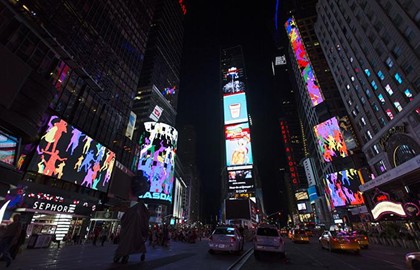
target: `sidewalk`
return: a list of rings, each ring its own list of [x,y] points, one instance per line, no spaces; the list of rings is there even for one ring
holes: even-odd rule
[[[169,260],[179,260],[193,253],[193,249],[198,245],[207,244],[207,241],[203,239],[203,241],[193,244],[171,241],[169,247],[155,247],[147,246],[146,260],[140,264],[140,254],[130,256],[128,264],[117,264],[113,263],[114,252],[117,246],[108,242],[103,246],[93,246],[92,244],[70,245],[63,245],[58,249],[55,244],[52,247],[43,249],[24,249],[16,258],[8,269],[25,270],[52,269],[60,269],[64,270],[73,269],[139,269],[149,269],[153,260],[155,265],[160,259]],[[0,269],[5,268],[5,262],[0,260]]]

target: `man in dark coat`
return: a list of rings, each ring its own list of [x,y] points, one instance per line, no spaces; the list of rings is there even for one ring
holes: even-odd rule
[[[0,239],[0,252],[3,258],[6,262],[6,267],[9,267],[12,261],[12,258],[10,253],[9,253],[11,246],[15,245],[18,241],[20,234],[21,236],[22,225],[20,221],[20,216],[21,215],[17,214],[13,216],[13,222],[8,225],[7,225],[6,229]]]
[[[145,260],[145,255],[146,249],[145,242],[147,238],[148,234],[149,226],[149,219],[150,215],[148,210],[144,203],[139,201],[137,204],[129,208],[123,216],[121,220],[121,226],[120,239],[119,244],[115,252],[114,262],[118,262],[122,257],[122,263],[127,263],[130,254],[137,254],[141,253],[141,261]]]

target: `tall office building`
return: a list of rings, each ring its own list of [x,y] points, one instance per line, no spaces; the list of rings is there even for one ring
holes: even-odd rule
[[[358,146],[352,136],[351,127],[347,120],[345,110],[319,43],[316,37],[313,26],[316,20],[315,1],[305,1],[300,3],[291,12],[285,23],[285,27],[290,43],[289,51],[292,69],[295,79],[293,83],[296,90],[299,116],[302,122],[303,133],[306,138],[305,147],[307,156],[303,161],[309,194],[313,194],[311,205],[315,212],[315,221],[329,224],[333,222],[338,223],[349,223],[347,209],[364,204],[358,189],[359,181],[359,170],[363,165],[358,154]],[[340,198],[337,193],[337,189],[352,195]],[[348,178],[352,180],[342,181]],[[341,188],[336,188],[339,184]]]
[[[143,68],[140,77],[138,90],[135,99],[133,110],[137,117],[136,130],[142,131],[141,125],[146,121],[159,121],[174,126],[176,121],[177,107],[177,103],[179,92],[181,62],[183,49],[184,28],[183,24],[186,8],[182,1],[172,0],[161,0],[155,1],[153,14],[154,15],[149,38],[147,45]]]
[[[162,134],[167,134],[168,130],[171,130],[171,141],[165,147],[169,146],[168,150],[164,153],[159,150],[159,145],[155,146],[152,151],[157,155],[166,155],[170,160],[174,158],[178,133],[174,128],[176,120],[177,99],[179,91],[180,72],[183,47],[184,26],[183,24],[186,8],[182,1],[172,0],[159,0],[153,2],[153,16],[149,38],[147,44],[143,67],[141,71],[137,92],[134,98],[133,115],[136,115],[135,131],[133,137],[135,141],[140,141],[142,149],[148,148],[148,141],[144,141],[144,131],[151,135],[146,129],[146,123],[156,122],[156,126]],[[152,219],[160,223],[162,217],[168,216],[172,211],[172,196],[166,196],[172,194],[172,190],[164,191],[161,195],[156,195],[156,190],[152,183],[149,190],[151,191],[140,197],[144,198],[148,197],[147,202]],[[161,170],[177,169],[176,165],[178,162],[167,164],[166,159]],[[143,168],[149,160],[147,156],[141,153],[140,162],[146,163],[138,166]],[[153,183],[155,177],[148,173],[149,181]],[[172,186],[174,179],[168,179],[163,181],[172,183],[168,186]],[[152,166],[159,164],[159,159],[155,159]],[[166,194],[164,199],[161,197],[156,198],[152,196],[163,196],[162,194]],[[175,171],[175,175],[181,175],[184,173]],[[174,154],[167,154],[172,151]],[[179,160],[179,164],[184,163]]]
[[[142,0],[133,2],[107,1],[0,1],[0,67],[2,75],[0,126],[1,133],[0,150],[1,155],[0,168],[2,186],[15,187],[6,197],[7,202],[20,197],[18,204],[8,205],[8,213],[15,211],[21,212],[26,223],[35,223],[34,230],[56,232],[59,240],[72,227],[71,233],[84,234],[93,210],[102,210],[110,206],[108,202],[119,197],[124,200],[129,199],[130,175],[136,145],[130,139],[133,130],[130,125],[130,110],[139,80],[153,11],[150,1]],[[109,185],[118,176],[118,189]],[[5,196],[4,189],[0,195]],[[109,194],[115,195],[110,199]]]
[[[356,133],[362,144],[362,150],[368,161],[372,179],[361,186],[372,219],[376,221],[395,216],[408,220],[420,214],[420,207],[418,203],[420,196],[420,181],[418,176],[420,172],[420,72],[420,29],[420,4],[415,1],[334,1],[320,0],[317,7],[318,19],[315,25],[315,30],[338,89],[351,120],[357,128]]]
[[[257,217],[258,209],[262,209],[262,198],[255,196],[262,193],[256,193],[256,174],[255,165],[252,152],[251,122],[248,112],[246,94],[248,88],[243,51],[241,46],[221,49],[221,86],[223,101],[224,136],[223,137],[225,153],[222,175],[223,203],[224,220],[234,221],[237,220],[242,220],[243,226],[250,226],[251,222],[258,222]]]

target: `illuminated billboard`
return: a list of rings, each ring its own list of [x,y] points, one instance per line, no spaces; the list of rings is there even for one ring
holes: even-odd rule
[[[295,197],[297,201],[303,200],[307,200],[309,199],[307,191],[306,190],[304,191],[298,191],[295,193]]]
[[[106,192],[109,185],[109,181],[112,173],[116,158],[114,153],[82,132],[58,117],[59,116],[52,116],[49,121],[47,130],[41,138],[38,146],[29,166],[28,170],[33,171],[67,181],[72,182],[78,185],[101,191]]]
[[[286,31],[288,35],[290,42],[292,48],[299,68],[301,70],[301,74],[302,78],[306,85],[307,91],[310,97],[313,106],[317,105],[324,101],[324,98],[315,75],[315,71],[313,69],[299,32],[298,28],[294,19],[295,18],[289,18],[285,24]]]
[[[224,99],[224,123],[225,125],[243,122],[247,122],[248,120],[248,116],[246,98],[245,93],[241,93],[239,94],[224,96],[223,101]]]
[[[226,165],[231,166],[253,164],[253,161],[251,145],[250,129],[248,123],[243,123],[234,125],[225,126],[226,154]]]
[[[355,138],[355,136],[352,125],[348,116],[343,116],[345,117],[338,118],[338,120],[341,133],[342,132],[344,140],[348,150],[352,150],[356,148],[358,146],[357,141]]]
[[[174,181],[175,159],[175,154],[177,145],[178,133],[176,129],[166,124],[153,122],[145,122],[145,131],[140,140],[141,146],[138,167],[138,173],[142,173],[144,177],[150,183],[150,189],[143,195],[138,196],[141,198],[166,201],[170,203],[172,202],[172,197]]]
[[[318,144],[318,148],[325,162],[331,162],[334,158],[339,157],[343,158],[349,156],[349,152],[338,124],[337,118],[333,117],[333,118],[319,124],[314,127],[315,136],[317,139]]]
[[[340,207],[347,206],[360,205],[364,204],[363,196],[358,187],[361,183],[358,171],[354,169],[345,170],[326,175],[325,181],[330,199],[330,201],[334,207]]]
[[[15,165],[15,161],[17,148],[17,138],[11,136],[5,133],[0,131],[0,162],[2,162],[11,165]]]
[[[239,170],[237,171],[228,171],[228,192],[233,193],[249,193],[254,191],[254,182],[252,174],[252,170]]]

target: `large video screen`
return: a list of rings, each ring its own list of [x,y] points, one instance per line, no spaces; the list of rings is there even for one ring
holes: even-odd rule
[[[341,157],[343,158],[349,156],[349,151],[343,137],[338,124],[337,118],[334,117],[326,121],[319,124],[314,127],[315,136],[316,136],[318,144],[318,148],[325,162],[331,162],[334,158]]]
[[[17,148],[17,138],[16,138],[5,133],[0,131],[0,162],[2,162],[11,165],[15,165],[15,161]]]
[[[316,78],[315,73],[312,67],[303,42],[300,35],[299,31],[294,18],[289,18],[285,24],[286,31],[288,35],[290,42],[292,48],[298,65],[301,71],[301,75],[306,85],[307,89],[309,95],[313,106],[317,105],[324,101],[323,95]]]
[[[33,171],[77,184],[82,186],[101,191],[106,192],[108,188],[116,157],[114,153],[65,121],[56,116],[52,116],[49,121],[47,130],[41,138],[35,154],[29,166],[29,170]]]
[[[334,207],[340,207],[347,206],[360,205],[364,204],[364,202],[362,194],[359,190],[359,186],[361,183],[359,176],[358,171],[354,169],[345,170],[326,175],[325,181],[327,185],[331,201]]]
[[[248,123],[242,123],[234,125],[225,126],[226,152],[226,164],[228,167],[230,166],[253,164],[253,159],[251,145],[250,129]]]
[[[236,171],[228,171],[228,192],[239,193],[245,193],[254,192],[254,180],[252,174],[252,170],[238,170]]]
[[[224,124],[226,125],[243,122],[247,122],[248,120],[248,116],[246,98],[245,93],[241,93],[239,94],[224,96],[223,101],[224,99]]]
[[[145,179],[149,180],[150,187],[149,191],[144,194],[139,196],[141,198],[165,201],[171,203],[173,190],[175,165],[175,155],[177,146],[178,134],[177,130],[171,126],[163,123],[149,122],[145,122],[145,131],[140,141],[141,145],[141,149],[138,166],[138,173],[142,173]]]

